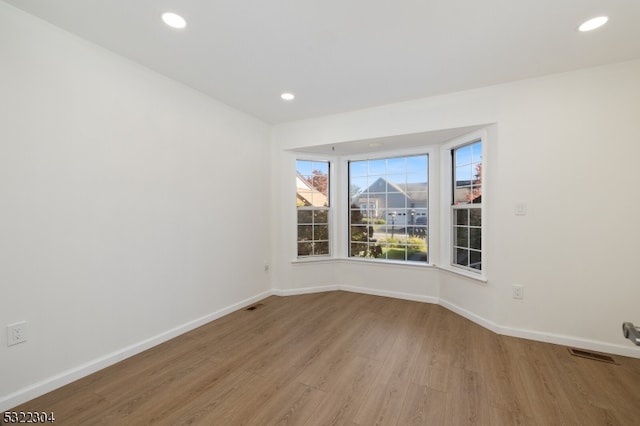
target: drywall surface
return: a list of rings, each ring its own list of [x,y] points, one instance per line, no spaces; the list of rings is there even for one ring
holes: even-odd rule
[[[640,60],[473,90],[279,125],[274,128],[274,169],[282,171],[273,178],[274,204],[287,213],[273,219],[279,238],[272,243],[278,256],[273,285],[287,288],[299,285],[301,276],[306,276],[305,286],[313,287],[314,276],[319,281],[332,274],[339,285],[356,280],[358,286],[383,292],[415,293],[419,298],[437,298],[441,303],[498,332],[640,357],[640,350],[622,337],[622,321],[640,322],[637,306],[640,294],[634,263],[640,231],[633,224],[640,202],[634,194],[640,133]],[[485,233],[483,240],[485,283],[443,271],[436,273],[427,267],[420,273],[387,264],[388,274],[360,263],[313,265],[313,274],[305,274],[304,265],[295,264],[295,233],[293,164],[297,151],[312,151],[314,147],[373,138],[388,138],[389,148],[393,149],[393,136],[479,125],[490,123],[484,162],[483,203],[486,214]],[[438,253],[439,241],[430,241],[430,256],[438,262],[446,261],[446,253]],[[447,211],[441,199],[430,200],[431,209],[438,208],[441,218]],[[523,285],[524,299],[512,299],[512,285]],[[526,206],[526,215],[515,215],[516,203]],[[445,235],[436,221],[430,220],[431,229]],[[345,230],[336,236],[342,246],[347,239]]]
[[[263,270],[269,247],[269,189],[258,184],[269,175],[269,126],[164,77],[73,36],[0,2],[0,291],[2,302],[0,310],[0,408],[12,403],[114,361],[185,330],[269,290],[269,275]],[[28,342],[6,347],[5,325],[20,321],[28,321]]]

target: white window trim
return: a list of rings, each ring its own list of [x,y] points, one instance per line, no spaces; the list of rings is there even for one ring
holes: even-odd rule
[[[488,282],[486,271],[488,266],[486,252],[487,243],[486,212],[485,203],[487,188],[491,189],[487,182],[487,170],[489,170],[487,163],[487,152],[488,138],[486,129],[482,129],[452,140],[442,145],[440,149],[440,183],[439,187],[441,192],[440,203],[440,248],[439,252],[440,260],[438,268],[451,273],[473,279],[482,283]],[[452,179],[453,175],[451,157],[451,151],[456,148],[480,140],[482,141],[483,177],[483,199],[481,219],[482,223],[482,271],[476,272],[457,267],[453,265],[452,225],[451,220],[452,193],[451,189],[453,184]]]
[[[432,228],[431,224],[432,216],[432,201],[439,198],[432,196],[432,189],[433,181],[437,174],[434,170],[436,164],[437,166],[438,146],[426,146],[417,148],[392,150],[350,155],[346,155],[340,158],[340,178],[342,183],[340,186],[345,193],[340,193],[340,199],[339,216],[343,222],[341,228],[342,235],[340,240],[341,258],[349,261],[370,263],[386,265],[405,265],[415,267],[431,267],[435,266],[432,256],[431,249],[431,244],[436,240],[432,240]],[[388,260],[352,257],[348,255],[349,251],[350,225],[348,217],[349,213],[349,181],[348,170],[350,161],[356,161],[371,160],[395,157],[413,156],[416,155],[427,155],[429,159],[428,168],[429,189],[428,194],[429,234],[427,239],[428,255],[428,262],[416,262],[397,260]],[[437,181],[434,185],[438,185]]]
[[[293,170],[295,176],[296,170],[296,162],[299,160],[306,161],[325,162],[329,162],[329,206],[328,213],[329,235],[329,255],[323,255],[305,256],[297,257],[298,250],[297,207],[294,206],[294,216],[293,224],[295,237],[292,246],[294,257],[291,263],[307,263],[332,261],[340,259],[336,250],[339,248],[338,240],[339,236],[338,227],[335,219],[341,215],[336,215],[336,202],[339,198],[336,195],[337,184],[336,171],[336,166],[337,162],[335,157],[316,155],[308,155],[297,153],[293,159]]]
[[[432,268],[482,284],[488,283],[487,271],[489,266],[486,253],[488,231],[486,203],[483,203],[482,213],[483,233],[483,267],[481,272],[471,272],[452,266],[452,233],[450,207],[451,203],[452,168],[450,151],[454,148],[481,139],[483,143],[483,201],[490,188],[490,169],[487,152],[490,136],[495,138],[495,131],[489,126],[445,142],[416,148],[403,148],[370,153],[354,154],[338,156],[306,153],[302,151],[297,151],[293,160],[293,169],[295,173],[295,160],[330,161],[330,195],[331,199],[329,220],[332,225],[330,229],[330,247],[331,255],[325,256],[297,258],[297,237],[290,243],[295,257],[290,263],[299,264],[318,262],[356,262],[364,264],[389,265],[393,267]],[[362,258],[348,257],[349,233],[348,213],[349,199],[348,162],[368,159],[383,158],[419,154],[429,154],[429,262],[404,262],[384,261]],[[297,218],[292,225],[295,229],[297,225]]]

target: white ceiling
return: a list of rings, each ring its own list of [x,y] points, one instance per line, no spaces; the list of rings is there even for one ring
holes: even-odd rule
[[[379,105],[610,63],[640,58],[640,0],[245,0],[4,0],[4,1],[207,94],[227,104],[270,123],[278,123]],[[608,25],[590,33],[579,33],[576,28],[583,20],[603,14],[610,16]],[[161,22],[160,13],[173,10],[185,17],[189,25],[183,30],[170,29]],[[278,96],[285,91],[294,92],[298,97],[292,102],[282,101]]]
[[[472,126],[436,130],[424,132],[350,141],[296,148],[291,151],[298,152],[339,156],[350,155],[355,155],[367,153],[391,151],[397,155],[398,149],[403,149],[423,148],[429,145],[437,145],[480,129],[491,123],[489,123]]]

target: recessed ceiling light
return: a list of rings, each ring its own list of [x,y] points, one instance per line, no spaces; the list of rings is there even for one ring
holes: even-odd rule
[[[291,93],[286,92],[281,94],[281,98],[284,100],[289,101],[293,100],[295,97],[295,95]]]
[[[174,28],[181,29],[186,27],[186,20],[182,17],[181,16],[174,13],[167,12],[162,14],[162,19],[165,23],[166,24]]]
[[[596,17],[588,20],[579,26],[579,31],[584,32],[591,31],[600,27],[605,24],[608,20],[608,16],[599,16],[601,17]]]

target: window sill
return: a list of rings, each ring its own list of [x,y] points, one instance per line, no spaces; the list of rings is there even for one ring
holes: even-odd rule
[[[325,257],[318,257],[298,258],[294,259],[290,262],[293,264],[302,264],[323,263],[330,263],[339,262],[343,260],[339,258],[327,256]]]
[[[435,265],[424,262],[416,262],[394,261],[393,260],[387,261],[374,260],[365,258],[359,258],[351,257],[347,258],[341,257],[324,257],[320,258],[299,258],[291,261],[292,264],[332,263],[357,263],[378,266],[384,266],[418,268],[434,268]]]
[[[476,274],[472,272],[469,272],[465,270],[459,269],[452,267],[442,266],[432,265],[442,271],[449,273],[453,275],[470,279],[484,285],[488,284],[488,279],[482,274]]]
[[[390,265],[397,266],[409,267],[413,268],[417,267],[420,268],[431,268],[435,265],[425,262],[420,262],[416,261],[412,262],[406,261],[382,260],[377,260],[365,258],[355,257],[350,257],[342,259],[347,262],[357,263],[361,263],[380,266]]]
[[[319,263],[356,263],[365,264],[373,266],[383,266],[400,267],[417,268],[436,269],[453,275],[471,280],[483,285],[488,284],[488,279],[482,274],[477,274],[463,270],[459,270],[455,268],[420,262],[385,261],[380,261],[363,258],[349,258],[327,257],[321,257],[317,258],[305,258],[295,259],[291,261],[291,265],[301,265]]]

